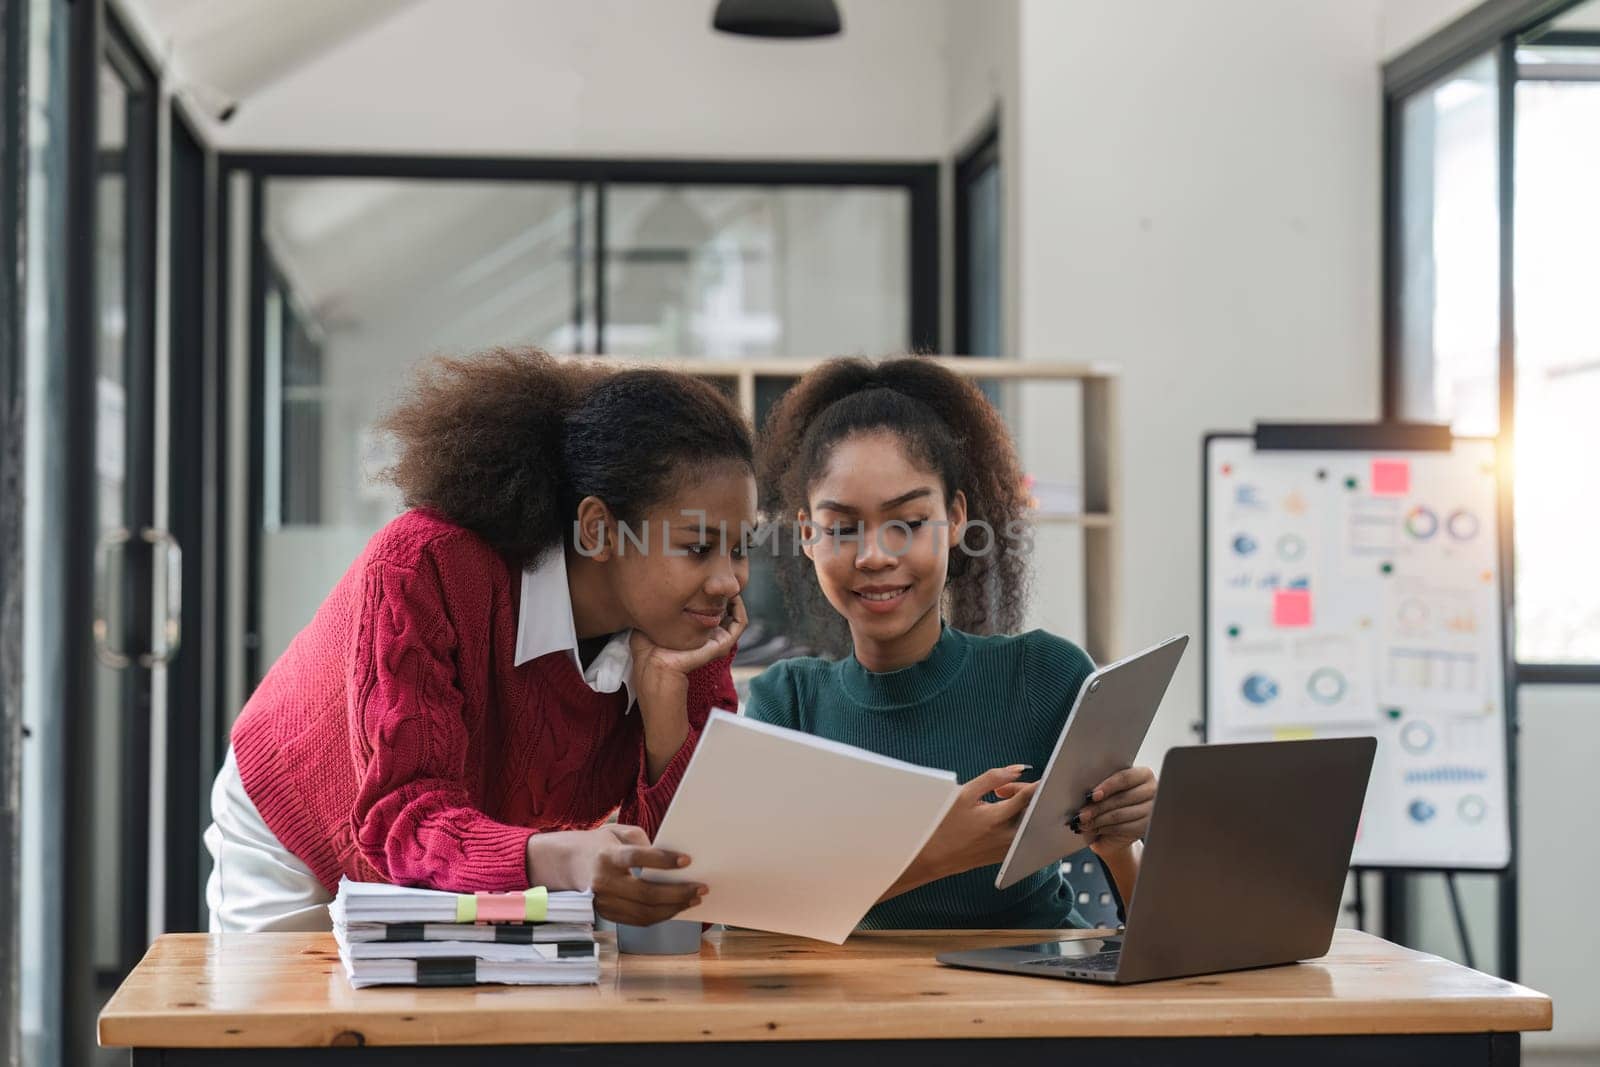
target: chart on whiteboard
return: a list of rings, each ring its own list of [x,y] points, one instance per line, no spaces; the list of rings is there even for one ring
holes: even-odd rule
[[[1458,440],[1451,451],[1386,454],[1365,452],[1257,451],[1250,437],[1213,437],[1207,448],[1208,538],[1208,741],[1246,741],[1374,734],[1379,743],[1353,863],[1364,866],[1501,867],[1509,855],[1501,605],[1498,566],[1495,459],[1491,441]]]

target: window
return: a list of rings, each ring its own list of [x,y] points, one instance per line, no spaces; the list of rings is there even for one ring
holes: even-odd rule
[[[1600,567],[1587,534],[1600,522],[1600,471],[1590,461],[1600,444],[1593,412],[1600,407],[1600,320],[1593,294],[1600,291],[1600,198],[1600,137],[1600,0],[1590,0],[1539,26],[1518,28],[1443,71],[1398,84],[1389,71],[1389,255],[1386,411],[1399,418],[1446,421],[1461,435],[1494,435],[1510,442],[1516,589],[1515,651],[1523,680],[1600,680]]]
[[[903,351],[909,346],[909,197],[903,188],[641,184],[605,187],[605,266],[604,341],[606,351],[664,357],[814,356],[861,351],[876,353]]]
[[[434,353],[464,353],[495,345],[531,344],[554,352],[732,359],[893,352],[935,346],[936,294],[929,300],[926,281],[936,275],[936,167],[911,165],[725,164],[284,158],[223,159],[225,166],[251,172],[259,192],[255,235],[254,352],[260,434],[250,445],[262,490],[252,505],[254,603],[244,672],[250,684],[278,656],[368,538],[401,508],[393,488],[372,477],[390,460],[376,426],[413,366]]]
[[[1600,37],[1582,47],[1536,47],[1517,50],[1515,162],[1515,256],[1516,342],[1515,350],[1517,657],[1523,662],[1600,663],[1600,559],[1593,550],[1593,530],[1600,527],[1600,469],[1592,460],[1600,446],[1600,310],[1595,299],[1600,287]]]
[[[1498,111],[1498,73],[1494,55],[1475,60],[1407,99],[1400,108],[1400,304],[1400,414],[1413,420],[1450,422],[1458,434],[1493,435],[1498,431],[1499,310]]]

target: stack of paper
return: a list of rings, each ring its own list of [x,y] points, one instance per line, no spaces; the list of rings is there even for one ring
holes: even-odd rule
[[[511,984],[593,984],[599,979],[599,958],[593,930],[593,901],[590,892],[548,892],[538,887],[519,894],[461,894],[342,879],[330,911],[341,958],[352,985],[358,988],[383,984],[438,985]]]

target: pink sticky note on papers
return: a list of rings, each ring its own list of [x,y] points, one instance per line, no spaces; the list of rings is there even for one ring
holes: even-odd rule
[[[1409,491],[1409,462],[1405,460],[1374,459],[1371,465],[1371,483],[1373,495],[1388,496],[1406,495]]]
[[[1304,627],[1312,624],[1311,592],[1305,589],[1289,589],[1274,591],[1273,608],[1273,625],[1279,627]]]

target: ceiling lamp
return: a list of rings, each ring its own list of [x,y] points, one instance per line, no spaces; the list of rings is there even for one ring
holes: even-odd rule
[[[797,38],[830,36],[840,33],[842,26],[840,14],[834,0],[719,0],[714,14],[713,25],[716,30],[728,33],[771,38]]]

